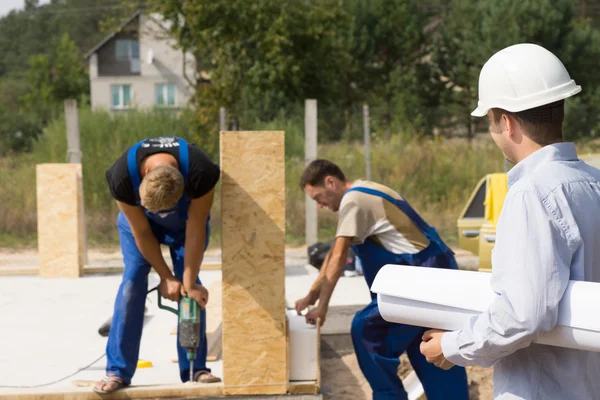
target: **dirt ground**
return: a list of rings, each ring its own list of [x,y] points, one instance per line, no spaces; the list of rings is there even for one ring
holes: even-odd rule
[[[349,335],[322,336],[321,353],[321,388],[326,400],[368,400],[372,398],[371,388],[359,368]],[[492,370],[478,367],[468,367],[467,371],[469,383],[470,400],[488,400],[493,399],[492,377]],[[403,354],[399,373],[401,377],[407,376],[412,370],[407,357]],[[423,395],[420,400],[427,399]]]

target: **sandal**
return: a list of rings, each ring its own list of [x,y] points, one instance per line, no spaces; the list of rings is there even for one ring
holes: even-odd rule
[[[101,394],[108,394],[124,388],[130,385],[126,383],[121,378],[115,375],[107,375],[100,380],[102,383],[102,387],[108,384],[112,384],[117,383],[112,390],[108,390],[100,389],[96,386],[93,387],[94,392]]]
[[[214,383],[219,382],[222,380],[220,378],[213,375],[210,372],[206,371],[199,371],[195,373],[194,374],[194,380],[195,382],[204,383]]]

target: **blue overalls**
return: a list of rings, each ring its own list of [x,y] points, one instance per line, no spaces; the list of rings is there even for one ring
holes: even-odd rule
[[[145,303],[148,287],[148,277],[151,267],[137,248],[129,223],[123,214],[119,213],[117,220],[121,247],[125,266],[122,281],[116,298],[113,317],[106,350],[107,358],[107,373],[119,375],[126,383],[130,383],[137,366],[143,324]],[[185,192],[176,207],[154,214],[145,210],[152,230],[159,243],[169,246],[175,275],[181,281],[183,277],[185,234],[187,215],[190,200]],[[202,327],[201,340],[194,363],[194,371],[210,371],[206,366],[207,347],[206,336],[206,314],[203,308],[201,314]],[[128,168],[134,190],[139,201],[140,174],[136,159],[136,153],[144,140],[131,147],[128,153]],[[180,170],[187,185],[189,168],[188,144],[183,140],[178,138],[180,157]],[[177,347],[181,380],[185,382],[189,380],[189,362],[186,356],[186,352],[179,344],[179,331],[177,337]],[[208,245],[210,231],[209,226],[209,219],[207,219],[205,249]]]
[[[351,334],[357,358],[362,371],[371,386],[374,400],[407,399],[407,394],[397,373],[400,363],[399,356],[406,351],[411,364],[423,386],[428,400],[450,399],[455,400],[468,399],[468,383],[465,368],[457,366],[445,371],[427,362],[419,349],[422,335],[428,328],[391,323],[384,320],[379,313],[376,295],[371,292],[372,303],[356,314],[352,323]],[[355,253],[360,259],[363,267],[364,276],[370,289],[378,270],[387,264],[396,264],[455,269],[458,267],[452,252],[443,242],[434,228],[430,227],[414,210],[406,201],[395,199],[383,192],[367,188],[355,187],[345,192],[358,191],[383,198],[394,204],[412,220],[429,241],[429,246],[415,254],[395,254],[367,239],[363,244],[352,246]]]

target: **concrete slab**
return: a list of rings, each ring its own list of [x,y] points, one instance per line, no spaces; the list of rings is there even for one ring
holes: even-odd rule
[[[96,381],[105,374],[106,359],[104,355],[107,339],[98,335],[98,329],[113,313],[114,300],[121,280],[121,274],[91,275],[76,279],[43,279],[36,276],[2,277],[0,281],[0,319],[2,326],[0,337],[0,394],[18,393],[26,387],[35,386],[52,389],[75,388],[73,381]],[[152,362],[152,368],[138,368],[132,381],[132,385],[172,385],[180,382],[177,364],[172,361],[176,356],[176,336],[170,334],[177,323],[176,315],[157,308],[157,292],[152,292],[146,301],[147,311],[140,349],[140,359]],[[311,286],[314,275],[305,265],[301,255],[292,255],[286,259],[286,286],[287,298],[294,302],[297,293],[302,293]],[[221,278],[221,270],[201,271],[201,279],[208,288]],[[207,363],[217,376],[222,376],[222,360]],[[150,273],[149,288],[156,286],[159,281],[157,274]],[[343,299],[342,290],[334,299]],[[220,260],[216,256],[211,261]]]

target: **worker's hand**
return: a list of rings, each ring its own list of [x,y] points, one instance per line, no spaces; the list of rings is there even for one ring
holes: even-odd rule
[[[181,294],[185,296],[186,294],[190,297],[196,301],[201,308],[205,308],[208,301],[209,294],[207,289],[203,286],[196,283],[194,283],[193,286],[187,288],[181,287]]]
[[[448,370],[454,366],[454,364],[447,360],[444,355],[442,350],[441,343],[442,337],[445,331],[433,329],[435,330],[429,330],[424,333],[422,337],[422,342],[420,345],[420,352],[425,356],[427,361],[444,370]]]
[[[309,292],[309,294],[303,298],[299,299],[295,301],[295,309],[298,315],[302,315],[302,311],[311,306],[315,304],[319,297],[319,294],[314,292]]]
[[[315,326],[318,322],[320,327],[324,324],[328,308],[326,305],[318,304],[320,305],[307,313],[305,317],[307,323]]]
[[[169,277],[161,280],[159,287],[159,291],[161,296],[169,300],[173,301],[178,302],[180,297],[181,289],[183,286],[181,282],[174,276]]]

